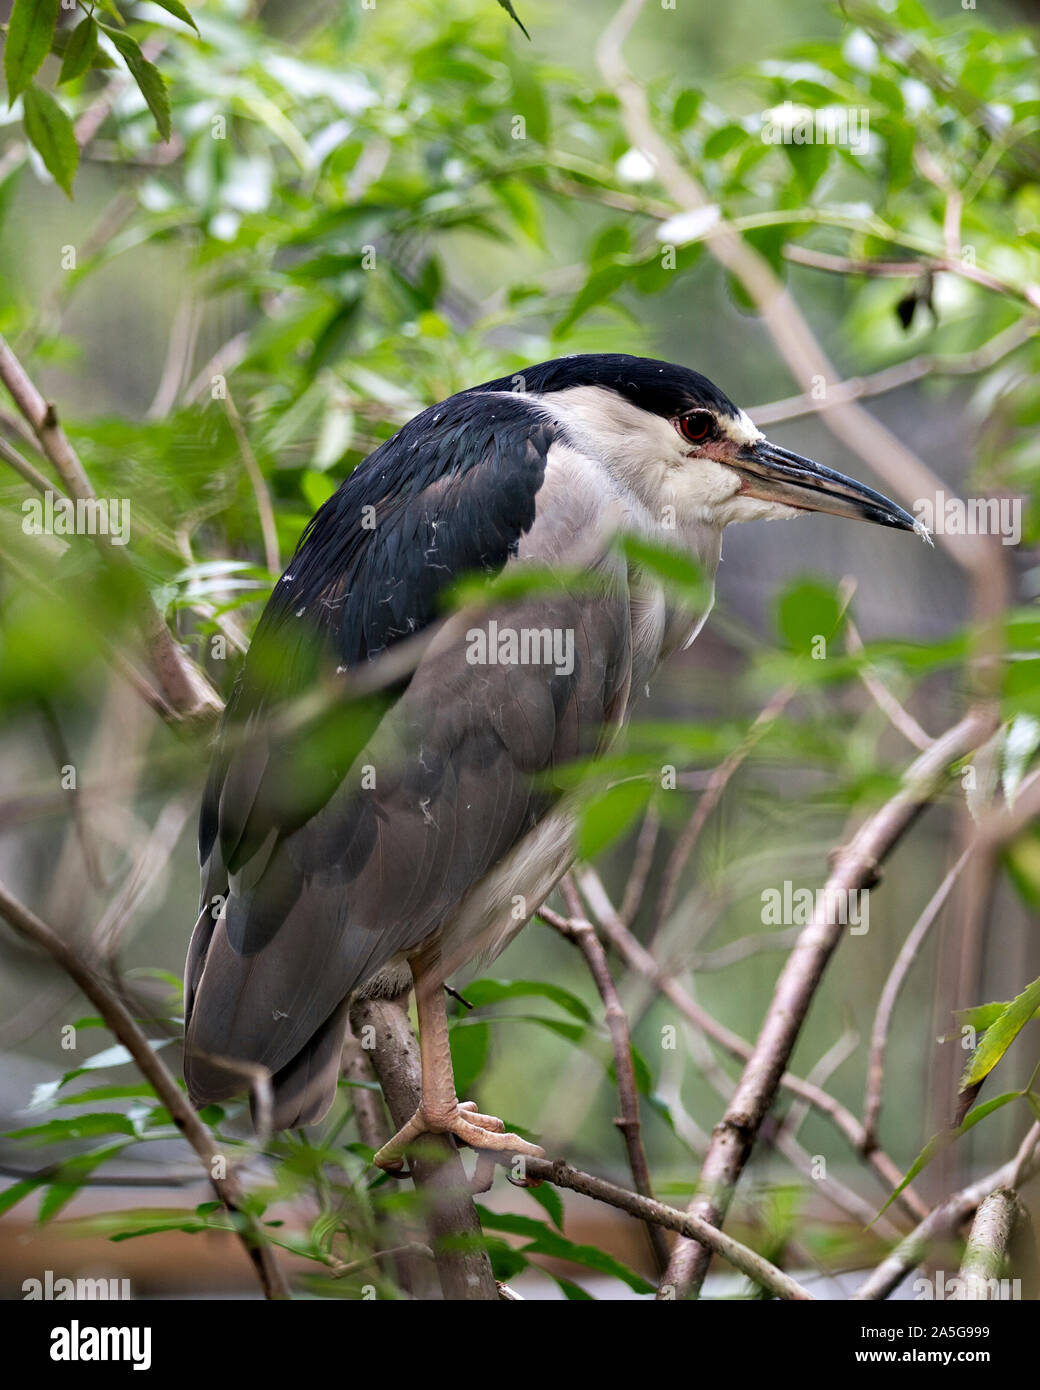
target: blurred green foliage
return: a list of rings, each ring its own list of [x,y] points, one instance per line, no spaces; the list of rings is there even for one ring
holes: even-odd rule
[[[70,331],[78,298],[122,260],[136,268],[139,313],[155,308],[143,254],[152,247],[180,269],[173,321],[149,325],[155,352],[120,369],[159,385],[150,410],[117,409],[110,385],[82,390],[66,427],[99,496],[132,499],[131,569],[225,696],[262,602],[309,516],[372,448],[421,407],[466,386],[563,352],[658,349],[650,306],[683,304],[712,224],[671,207],[646,160],[623,134],[616,95],[538,40],[554,23],[550,6],[524,7],[532,44],[487,0],[317,7],[312,16],[230,0],[87,7],[71,17],[56,4],[15,0],[5,48],[8,147],[0,158],[0,229],[7,251],[57,187],[86,201],[60,213],[61,267],[0,282],[0,326],[35,376],[91,383],[90,335]],[[843,367],[869,373],[926,350],[937,362],[923,390],[963,394],[979,441],[973,487],[1021,498],[1025,519],[1014,597],[1000,620],[1002,727],[989,752],[1008,799],[1036,765],[1040,729],[1040,434],[1040,343],[1030,333],[1040,309],[1040,70],[1035,33],[963,16],[940,21],[914,0],[851,6],[834,32],[742,69],[735,84],[690,81],[681,62],[647,79],[652,115],[719,208],[786,279],[793,248],[850,262],[917,260],[933,268],[904,278],[851,275],[831,286]],[[772,634],[735,632],[746,669],[720,717],[643,720],[591,776],[581,831],[582,852],[606,863],[652,801],[673,831],[689,810],[656,794],[662,764],[695,773],[742,749],[762,694],[790,684],[799,697],[761,733],[752,762],[761,778],[786,767],[811,770],[800,787],[806,807],[843,815],[871,807],[894,786],[902,761],[882,745],[883,722],[846,698],[868,668],[906,699],[935,681],[954,696],[970,687],[977,633],[965,627],[926,639],[847,642],[848,600],[831,581],[803,574],[777,595]],[[28,487],[11,471],[0,481],[0,711],[11,729],[43,703],[77,721],[98,702],[111,649],[135,643],[131,590],[86,538],[27,537],[21,524]],[[347,1085],[321,1133],[270,1140],[269,1180],[251,1196],[274,1241],[316,1262],[315,1292],[352,1297],[365,1282],[396,1292],[370,1265],[336,1283],[329,1263],[362,1259],[378,1244],[377,1217],[409,1200],[372,1170],[353,1129]],[[40,1221],[57,1216],[97,1164],[173,1132],[167,1115],[109,1047],[35,1099],[42,1120],[14,1136],[29,1148],[100,1140],[0,1195],[0,1210],[41,1189]],[[461,1095],[487,1075],[498,1034],[544,1030],[609,1071],[610,1047],[597,1010],[555,982],[472,983],[451,1039]],[[646,1292],[645,1280],[606,1254],[563,1237],[555,1192],[531,1192],[532,1215],[485,1214],[492,1252],[498,1277],[513,1277],[533,1254],[564,1258]],[[140,793],[196,787],[203,740],[156,728],[145,754]],[[212,1202],[191,1209],[122,1211],[94,1225],[115,1237],[227,1226]],[[971,1081],[997,1063],[1034,1012],[1037,985],[981,1019]],[[762,133],[834,109],[868,114],[860,144],[769,142]],[[659,1062],[646,1047],[635,1059],[643,1098],[664,1121],[669,1162],[690,1162],[660,1089]],[[1040,900],[1038,837],[1028,828],[1007,850],[1009,881],[1032,911]],[[701,583],[688,563],[643,547],[637,558],[686,595]],[[318,1206],[310,1227],[287,1234],[268,1211],[307,1194]],[[248,1153],[240,1106],[207,1114],[229,1151]],[[971,374],[942,363],[1005,341],[1014,343]],[[782,1247],[793,1211],[779,1195],[766,1242]],[[66,1090],[100,1069],[114,1084]],[[46,472],[46,460],[15,434],[13,443]],[[274,536],[263,533],[263,497],[273,505]],[[958,244],[950,248],[951,202],[959,209]],[[68,1120],[58,1107],[105,1105]],[[98,124],[81,150],[76,121]]]

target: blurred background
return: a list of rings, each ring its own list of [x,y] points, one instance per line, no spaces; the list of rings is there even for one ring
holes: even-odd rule
[[[684,363],[708,375],[785,445],[895,495],[890,475],[841,443],[792,379],[742,288],[670,220],[678,210],[628,132],[594,54],[613,5],[522,3],[530,43],[491,0],[295,5],[211,0],[190,6],[198,35],[167,6],[118,5],[169,89],[169,141],[104,31],[93,67],[58,84],[64,52],[49,55],[37,77],[76,122],[79,159],[70,199],[25,131],[20,101],[0,114],[0,329],[61,418],[99,497],[130,499],[132,571],[225,698],[266,595],[312,513],[363,456],[420,408],[468,385],[568,351],[629,351]],[[634,903],[633,931],[718,1021],[753,1040],[793,932],[763,923],[763,890],[823,883],[830,851],[891,790],[916,751],[862,680],[857,631],[876,679],[931,737],[953,724],[978,684],[972,622],[997,630],[1006,661],[988,689],[1001,729],[976,758],[976,799],[951,792],[902,841],[870,899],[869,932],[844,939],[814,1002],[791,1063],[860,1115],[874,1011],[901,944],[961,850],[973,819],[1028,778],[1040,741],[1037,319],[1040,83],[1032,5],[889,4],[842,13],[802,0],[772,7],[736,0],[724,7],[647,6],[625,51],[661,130],[718,206],[783,278],[842,377],[903,382],[864,397],[868,409],[957,495],[1014,499],[1023,523],[1018,544],[987,546],[988,600],[950,547],[822,516],[727,531],[714,614],[694,647],[664,670],[625,749],[627,793],[597,797],[586,826],[605,885],[620,905],[641,845],[647,884]],[[178,1070],[179,979],[197,902],[195,819],[207,762],[207,731],[163,722],[106,653],[124,642],[142,671],[127,598],[87,538],[24,534],[25,478],[0,462],[0,879],[52,926],[100,953]],[[138,1084],[73,986],[4,929],[0,958],[0,1189],[36,1178],[0,1220],[0,1293],[13,1298],[41,1269],[131,1276],[137,1297],[251,1293],[248,1266],[224,1233],[194,1229],[185,1216],[210,1193],[145,1090],[64,1107],[83,1091]],[[465,1090],[578,1166],[627,1182],[600,1002],[579,953],[548,926],[534,921],[489,974],[563,989],[458,1010],[452,1041]],[[903,1171],[952,1113],[965,1053],[954,1010],[1013,998],[1040,973],[1040,836],[1034,823],[996,854],[967,906],[954,888],[899,995],[889,1038],[879,1141]],[[740,1069],[615,961],[640,1063],[645,1143],[658,1196],[684,1203],[723,1103],[708,1074],[735,1079]],[[820,1279],[821,1296],[836,1297],[885,1247],[766,1142],[758,1149],[731,1221],[734,1234]],[[500,1250],[501,1269],[532,1297],[565,1296],[569,1280],[609,1298],[644,1294],[651,1269],[641,1229],[619,1213],[567,1198],[566,1237],[598,1247],[641,1278],[534,1249],[527,1262]],[[336,1211],[376,1210],[345,1091],[321,1136],[282,1139],[254,1171],[305,1247],[322,1212],[321,1148],[352,1141]],[[1028,1103],[1004,1105],[922,1173],[916,1187],[929,1202],[1010,1157],[1029,1119]],[[765,143],[762,116],[783,104],[870,112],[868,146]],[[796,1117],[801,1148],[877,1211],[890,1194],[823,1115]],[[736,749],[746,752],[701,831],[662,913],[661,884],[714,768]],[[903,277],[835,272],[790,256],[790,247],[849,262],[916,260],[926,269]],[[1035,1022],[1001,1062],[1000,1093],[1026,1087],[1037,1059]],[[926,267],[948,254],[950,189],[959,191],[959,264],[984,267],[994,284]],[[506,1187],[487,1206],[544,1223],[553,1216],[529,1194]],[[0,434],[50,477],[4,395]],[[357,1298],[360,1277],[334,1283],[298,1254],[314,1293]],[[794,693],[751,748],[746,737],[759,712],[788,684]],[[245,1142],[249,1124],[234,1106],[211,1120]],[[814,661],[807,639],[823,630],[836,660]],[[724,1272],[711,1287],[722,1297],[749,1290]],[[661,764],[676,766],[676,790],[657,791]],[[350,1260],[359,1225],[336,1228]]]

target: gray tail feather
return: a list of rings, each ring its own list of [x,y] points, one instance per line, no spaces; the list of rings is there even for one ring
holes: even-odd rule
[[[317,1123],[327,1114],[335,1097],[340,1068],[340,1060],[347,1029],[347,1012],[349,1000],[345,1000],[285,1067],[272,1077],[273,1106],[272,1129],[278,1131]],[[251,1112],[255,1124],[258,1118],[255,1090],[251,1097]]]

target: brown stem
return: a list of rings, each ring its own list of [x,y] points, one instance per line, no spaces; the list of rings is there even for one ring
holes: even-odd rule
[[[892,1014],[901,988],[932,926],[938,918],[967,859],[969,851],[965,851],[950,870],[928,902],[905,940],[883,988],[872,1029],[867,1071],[867,1082],[864,1106],[864,1148],[873,1147],[877,1141],[877,1127],[881,1104],[885,1051]]]
[[[682,871],[698,841],[709,816],[720,800],[729,782],[766,730],[779,716],[796,693],[794,686],[785,686],[774,695],[757,716],[740,745],[714,768],[688,824],[676,843],[665,870],[656,908],[654,931],[658,930],[672,908]]]
[[[893,1250],[852,1296],[854,1301],[883,1300],[894,1290],[904,1277],[924,1259],[931,1244],[943,1236],[957,1230],[987,1196],[999,1188],[1017,1188],[1040,1168],[1040,1122],[1033,1125],[1023,1140],[1014,1158],[997,1170],[963,1189],[938,1205],[918,1227]]]
[[[580,876],[581,889],[595,917],[611,944],[632,970],[653,984],[694,1027],[712,1039],[733,1057],[748,1063],[753,1055],[752,1045],[714,1018],[654,958],[620,921],[596,874],[586,869]],[[803,1099],[831,1120],[857,1152],[862,1152],[865,1131],[856,1116],[826,1091],[785,1069],[779,1080],[780,1087]],[[903,1172],[881,1149],[875,1148],[865,1157],[887,1188],[897,1187]],[[913,1192],[903,1191],[899,1202],[920,1221],[929,1209]]]
[[[570,916],[567,921],[550,923],[578,948],[584,958],[604,1006],[604,1019],[610,1035],[614,1057],[616,1081],[621,1114],[614,1120],[624,1139],[631,1174],[636,1191],[644,1197],[654,1198],[648,1162],[642,1140],[639,1098],[631,1047],[629,1024],[608,964],[606,953],[591,923],[586,918],[569,874],[561,886]],[[646,1227],[658,1273],[662,1273],[668,1264],[670,1250],[660,1226],[649,1222]]]
[[[267,1299],[285,1299],[291,1296],[283,1274],[249,1206],[243,1189],[231,1171],[221,1178],[214,1175],[227,1169],[227,1157],[220,1153],[208,1128],[202,1123],[174,1079],[118,996],[79,953],[0,884],[0,913],[20,935],[44,949],[72,979],[97,1010],[114,1036],[127,1048],[144,1078],[150,1083],[175,1124],[198,1155],[218,1199],[225,1204]]]
[[[175,640],[167,624],[143,586],[135,584],[137,608],[145,642],[166,702],[183,717],[212,718],[220,711],[221,703],[202,671],[194,664]],[[61,427],[54,407],[44,400],[4,338],[0,335],[0,377],[22,415],[30,426],[43,453],[55,468],[68,495],[78,501],[96,502],[96,495],[77,455]],[[128,576],[132,573],[124,556],[99,535],[95,538],[106,563],[120,566]]]
[[[689,1239],[702,1239],[737,1269],[781,1299],[796,1301],[813,1301],[813,1296],[794,1280],[746,1246],[721,1232],[696,1216],[627,1190],[570,1166],[561,1160],[525,1158],[525,1175],[602,1201],[645,1221],[652,1221]],[[661,1297],[666,1299],[676,1296],[662,1285]]]
[[[429,1200],[427,1215],[431,1244],[445,1299],[495,1301],[499,1296],[487,1254],[479,1245],[482,1231],[459,1154],[448,1135],[424,1135],[422,1156],[412,1159],[411,1172],[417,1189]],[[421,1070],[418,1045],[402,1000],[360,999],[351,1007],[351,1029],[366,1047],[396,1128],[403,1127],[416,1111],[421,1100]]]

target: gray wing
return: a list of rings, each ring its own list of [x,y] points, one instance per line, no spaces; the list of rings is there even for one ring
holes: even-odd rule
[[[555,595],[526,600],[495,615],[501,625],[572,632],[573,670],[561,672],[551,663],[489,667],[469,663],[465,631],[457,620],[436,636],[402,694],[380,720],[345,772],[322,768],[321,804],[312,811],[301,796],[279,795],[286,762],[284,750],[263,739],[217,764],[216,829],[204,867],[206,897],[226,892],[226,909],[218,919],[204,908],[188,953],[185,1075],[195,1103],[223,1099],[245,1088],[243,1075],[221,1059],[267,1068],[274,1077],[276,1128],[311,1122],[324,1113],[334,1094],[348,995],[395,957],[414,949],[447,921],[468,890],[497,864],[548,811],[560,794],[552,769],[595,752],[608,728],[620,719],[627,698],[631,661],[629,612],[624,572],[614,566],[610,595]],[[523,559],[566,561],[594,534],[604,500],[568,477],[568,453],[552,448],[551,434],[545,441],[531,524],[508,543],[507,564]],[[435,564],[451,544],[451,518],[466,519],[458,499],[432,517]],[[406,632],[409,605],[395,589]],[[349,706],[337,713],[342,722],[354,718]],[[433,487],[440,505],[451,491]]]

